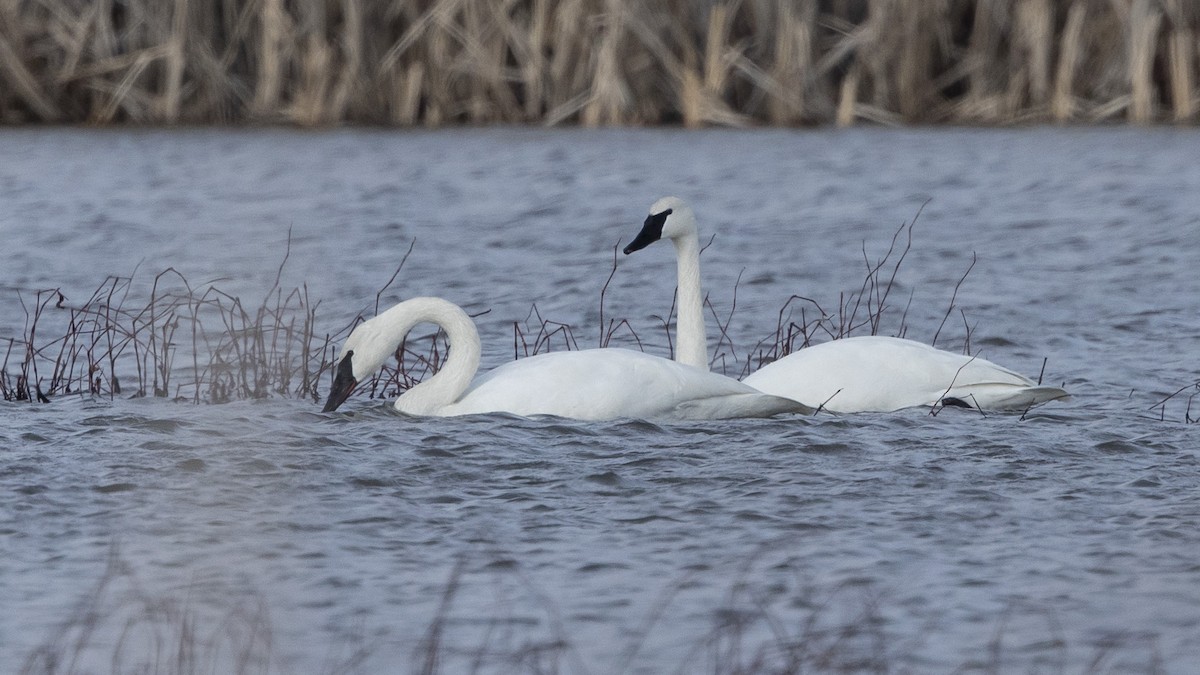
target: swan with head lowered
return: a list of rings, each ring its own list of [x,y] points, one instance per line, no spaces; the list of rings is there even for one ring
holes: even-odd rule
[[[766,395],[734,379],[666,359],[626,349],[610,348],[540,354],[508,363],[475,378],[481,357],[481,344],[474,322],[460,307],[443,299],[419,296],[400,303],[357,326],[342,345],[335,377],[324,411],[334,411],[349,397],[359,382],[380,369],[392,357],[408,332],[419,323],[433,323],[445,331],[450,347],[448,358],[438,373],[405,391],[395,402],[396,410],[413,415],[448,416],[502,412],[523,416],[548,415],[585,420],[604,420],[622,418],[723,419],[743,417],[766,417],[789,412],[811,414],[815,410],[786,397]]]
[[[860,336],[834,340],[800,350],[767,365],[746,377],[743,382],[765,393],[791,398],[833,412],[888,412],[910,407],[950,405],[987,410],[1020,410],[1069,395],[1058,387],[1041,386],[1024,376],[982,358],[952,353],[912,340],[880,336]],[[709,365],[700,280],[699,257],[700,249],[696,221],[690,206],[677,197],[666,197],[654,203],[637,237],[623,251],[628,255],[664,238],[670,240],[675,248],[678,268],[676,361],[707,370]]]

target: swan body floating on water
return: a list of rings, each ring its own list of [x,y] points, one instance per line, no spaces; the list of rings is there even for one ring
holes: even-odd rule
[[[791,398],[834,412],[888,412],[910,407],[952,405],[987,410],[1016,410],[1069,396],[1062,388],[1039,385],[1029,378],[981,358],[952,353],[909,339],[879,336],[864,336],[839,339],[805,348],[764,366],[742,381],[765,393]],[[706,369],[709,363],[700,284],[698,232],[694,215],[688,204],[676,197],[664,197],[653,204],[639,234],[623,251],[628,255],[661,239],[669,239],[675,247],[678,271],[678,329],[676,361]]]
[[[335,411],[350,395],[359,382],[379,370],[394,353],[407,333],[419,323],[434,323],[446,332],[451,351],[439,372],[400,395],[394,405],[398,411],[414,415],[449,416],[502,412],[523,416],[550,415],[583,420],[606,420],[620,418],[722,419],[742,417],[767,417],[788,412],[810,414],[815,410],[792,399],[765,394],[735,379],[666,359],[626,349],[606,348],[541,354],[510,362],[476,378],[481,356],[480,338],[473,321],[459,306],[436,297],[416,297],[400,303],[355,327],[341,348],[336,374],[324,411]]]

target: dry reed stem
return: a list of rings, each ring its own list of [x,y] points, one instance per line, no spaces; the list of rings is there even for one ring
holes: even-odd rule
[[[1185,424],[1191,424],[1200,423],[1200,416],[1193,417],[1191,412],[1194,403],[1197,396],[1200,396],[1200,379],[1189,384],[1184,385],[1150,406],[1149,410],[1158,409],[1160,413],[1158,417],[1158,421],[1166,421],[1166,412],[1167,404],[1173,400],[1186,392],[1190,392],[1187,397],[1182,420]]]
[[[1053,36],[1053,11],[1049,0],[1022,0],[1017,7],[1017,31],[1019,50],[1024,54],[1015,56],[1013,60],[1025,60],[1027,70],[1029,105],[1036,108],[1045,105],[1049,96],[1050,86],[1050,49]],[[1020,104],[1012,106],[1014,110],[1020,110]]]
[[[1055,88],[1051,103],[1051,115],[1056,122],[1063,123],[1074,119],[1076,107],[1073,91],[1075,76],[1081,59],[1082,35],[1087,8],[1086,0],[1075,0],[1068,11],[1067,18],[1060,43],[1059,55],[1055,78]]]
[[[254,96],[249,108],[249,115],[253,118],[267,118],[276,111],[283,89],[283,66],[285,42],[288,31],[288,20],[282,5],[282,0],[263,0],[259,18],[258,58],[259,62]]]
[[[768,121],[773,124],[797,124],[806,120],[806,93],[813,78],[813,42],[816,29],[817,6],[815,2],[804,2],[798,7],[791,3],[783,3],[779,6],[778,25],[768,82],[758,85],[770,94]]]
[[[1162,19],[1162,13],[1147,0],[1133,0],[1128,16],[1129,26],[1129,73],[1131,93],[1130,120],[1137,124],[1146,124],[1152,122],[1155,114],[1155,92],[1153,72],[1159,29]]]
[[[859,81],[861,77],[861,66],[856,63],[842,81],[836,118],[836,124],[840,127],[848,127],[854,124],[858,115],[857,110],[857,104]]]
[[[1166,0],[1166,7],[1173,29],[1169,38],[1169,55],[1170,85],[1174,114],[1174,122],[1185,123],[1191,120],[1195,113],[1196,103],[1193,93],[1193,66],[1196,62],[1196,34],[1188,21],[1188,12],[1183,0]],[[1192,5],[1191,14],[1196,15],[1196,9]]]

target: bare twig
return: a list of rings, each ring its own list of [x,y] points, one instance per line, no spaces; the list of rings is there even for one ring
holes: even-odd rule
[[[962,284],[977,262],[977,255],[973,250],[972,255],[972,261],[955,286],[952,295],[950,302],[943,319],[933,337],[931,344],[935,346],[939,335],[948,317],[954,308],[958,292]]]

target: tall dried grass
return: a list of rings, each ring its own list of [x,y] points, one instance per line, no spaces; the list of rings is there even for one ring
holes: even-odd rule
[[[112,0],[0,1],[0,122],[242,123],[427,125],[509,123],[748,125],[840,124],[1086,122],[1123,118],[1133,123],[1196,122],[1200,4],[1181,0],[613,0]]]
[[[31,299],[19,298],[26,317],[19,337],[0,342],[0,401],[48,401],[53,397],[72,394],[101,396],[166,397],[200,404],[273,397],[320,399],[320,381],[336,366],[336,347],[364,317],[360,316],[334,332],[322,331],[317,312],[320,302],[312,299],[306,284],[286,291],[279,285],[287,258],[285,253],[274,282],[257,304],[222,290],[213,282],[196,287],[172,267],[157,274],[150,285],[148,299],[136,301],[134,277],[108,277],[85,301],[75,302],[60,288],[35,291]],[[393,396],[437,370],[448,348],[437,333],[428,339],[413,339],[397,349],[397,360],[360,385],[369,396]],[[396,279],[408,257],[406,253],[390,280],[380,290],[375,303]]]

